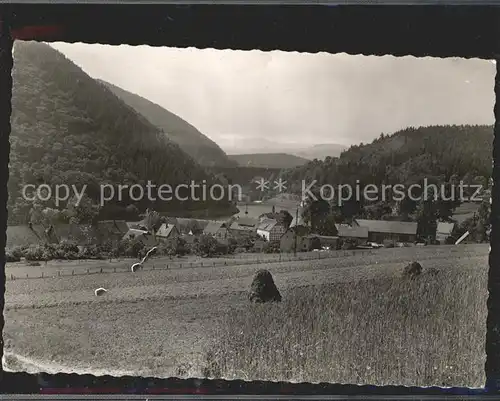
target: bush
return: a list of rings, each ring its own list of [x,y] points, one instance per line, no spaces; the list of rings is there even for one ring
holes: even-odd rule
[[[11,251],[6,251],[5,255],[6,259],[6,262],[9,263],[19,262],[22,259],[16,254],[15,254]]]
[[[216,247],[215,254],[218,255],[227,255],[229,252],[229,248],[228,244],[218,242]]]
[[[25,247],[17,246],[9,250],[9,253],[15,258],[19,258],[20,260],[23,256],[24,258],[24,253],[27,248],[28,247]]]
[[[216,254],[219,242],[214,238],[208,235],[201,235],[195,243],[194,250],[197,255],[204,256],[212,256]]]
[[[120,254],[120,256],[123,256],[135,258],[140,258],[141,256],[145,251],[145,247],[143,243],[139,241],[129,240],[131,239],[125,239],[127,240],[123,240],[123,253]]]
[[[142,242],[135,240],[126,238],[128,239],[123,239],[114,246],[112,248],[108,255],[116,258],[119,257],[126,257],[139,258],[141,254],[146,252],[145,248]]]
[[[172,242],[171,241],[167,242],[160,242],[157,249],[156,253],[159,255],[170,256],[170,257],[175,256],[183,256],[191,252],[190,248],[186,241],[182,238],[178,238],[176,241]]]
[[[159,255],[165,256],[169,256],[171,257],[176,255],[177,253],[177,248],[174,243],[173,245],[171,242],[160,242],[160,244],[158,245],[156,253]]]
[[[241,247],[247,249],[245,250],[249,251],[253,248],[254,242],[248,237],[237,238],[237,247]]]
[[[43,248],[43,253],[42,260],[47,260],[45,261],[56,259],[58,259],[59,254],[55,245],[50,244],[46,244]]]
[[[44,257],[44,247],[39,245],[33,245],[31,246],[25,250],[24,255],[24,256],[27,261],[41,261],[45,260]]]
[[[74,242],[66,240],[63,240],[58,244],[57,249],[61,251],[59,252],[66,253],[71,253],[78,254],[79,250],[78,245]]]
[[[107,240],[102,243],[98,245],[97,244],[97,249],[100,254],[107,254],[112,253],[113,249],[115,247],[112,241],[111,240]]]
[[[85,246],[78,254],[78,258],[81,259],[105,259],[105,254],[101,252],[99,246],[95,245],[88,245],[90,246]]]
[[[228,243],[228,253],[229,253],[233,254],[237,248],[238,246],[238,242],[237,240],[233,238],[229,238]]]
[[[192,253],[192,250],[190,244],[187,243],[183,238],[179,238],[178,240],[177,247],[177,254],[181,256],[186,255]]]
[[[44,260],[58,259],[61,260],[74,260],[78,259],[79,252],[79,248],[75,243],[68,241],[63,241],[58,244],[48,244],[44,246]]]
[[[266,253],[280,253],[280,244],[277,242],[266,242],[263,247],[263,252]]]

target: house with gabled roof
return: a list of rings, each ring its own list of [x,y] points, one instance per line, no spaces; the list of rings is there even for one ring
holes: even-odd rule
[[[152,234],[147,231],[143,230],[135,229],[132,228],[128,230],[128,231],[123,237],[124,240],[138,241],[144,244],[145,246],[152,247],[157,245],[157,241],[155,239]]]
[[[175,225],[173,224],[163,223],[160,227],[156,233],[157,238],[160,239],[169,239],[175,237],[179,235],[179,233]]]
[[[271,242],[276,241],[280,241],[281,236],[286,232],[286,228],[275,219],[263,219],[257,227],[257,234],[265,238],[266,240]]]
[[[203,232],[204,235],[209,235],[215,238],[220,239],[226,239],[228,236],[228,231],[227,224],[223,221],[210,221],[204,229]]]
[[[258,219],[249,218],[245,217],[240,217],[232,222],[229,228],[229,233],[235,237],[242,237],[249,236],[253,234],[256,234],[259,223]]]
[[[363,227],[355,225],[351,226],[347,224],[336,224],[337,232],[337,236],[341,238],[348,239],[353,239],[367,242],[369,236],[369,232],[368,227]]]
[[[410,243],[416,241],[417,235],[418,223],[414,222],[388,221],[382,220],[355,219],[352,226],[365,227],[368,229],[368,241],[377,243],[392,242],[397,242]]]
[[[309,234],[308,237],[311,242],[312,249],[316,249],[327,248],[331,250],[338,249],[339,245],[339,236],[333,236],[314,234]]]
[[[177,228],[174,224],[171,224],[163,223],[160,227],[156,233],[156,239],[161,242],[169,243],[173,243],[177,242],[180,235],[180,234]]]
[[[312,244],[315,236],[309,236],[309,228],[303,225],[299,225],[288,228],[285,233],[281,236],[280,241],[280,252],[292,252],[296,249],[297,252],[302,252],[311,250]]]

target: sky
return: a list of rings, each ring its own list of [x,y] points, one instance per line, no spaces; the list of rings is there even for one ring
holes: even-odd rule
[[[60,51],[92,77],[102,79],[147,98],[183,118],[221,146],[225,151],[248,147],[249,144],[303,146],[327,143],[348,145],[371,141],[382,133],[389,134],[408,126],[422,126],[438,124],[493,124],[494,84],[495,64],[486,60],[442,59],[433,58],[357,56],[344,54],[246,51],[138,46],[52,43],[53,47]]]

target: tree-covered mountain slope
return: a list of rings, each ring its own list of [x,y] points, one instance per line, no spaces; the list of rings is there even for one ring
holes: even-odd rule
[[[9,192],[9,222],[23,222],[32,205],[22,195],[22,187],[27,184],[48,184],[53,188],[58,184],[88,186],[86,193],[95,201],[99,201],[101,185],[139,184],[145,187],[148,181],[156,185],[167,184],[173,186],[206,180],[207,186],[215,179],[158,128],[141,115],[135,112],[112,92],[90,77],[58,51],[45,44],[33,42],[16,42],[14,49],[12,116]],[[157,196],[145,196],[135,203],[125,192],[120,200],[117,195],[102,208],[103,217],[119,214],[119,210],[133,203],[141,210],[152,205],[159,211],[188,213],[192,211],[225,208],[230,204],[225,201],[160,201]]]
[[[181,118],[160,106],[138,95],[125,90],[110,83],[100,80],[100,82],[108,88],[127,104],[143,116],[150,122],[165,132],[170,139],[176,143],[199,163],[204,166],[226,166],[233,165],[224,152],[216,143],[204,135],[193,126]]]

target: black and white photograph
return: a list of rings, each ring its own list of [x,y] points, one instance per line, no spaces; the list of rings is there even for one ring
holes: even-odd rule
[[[3,367],[7,371],[196,378],[386,385],[482,387],[484,382],[487,283],[490,225],[495,61],[477,59],[379,56],[273,51],[251,51],[27,41],[15,41],[10,145],[4,345]]]

